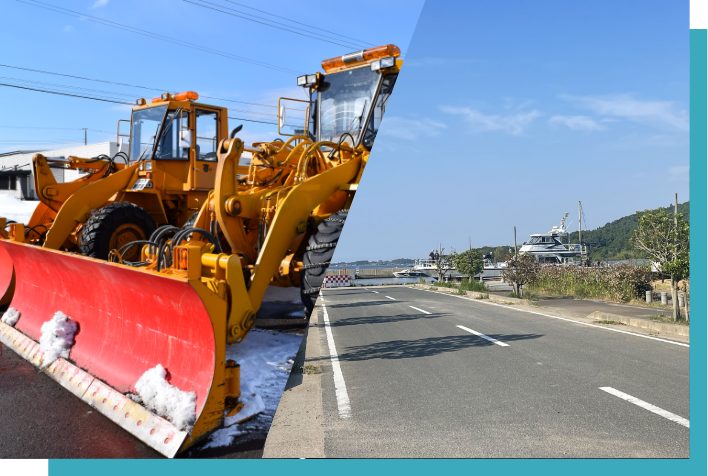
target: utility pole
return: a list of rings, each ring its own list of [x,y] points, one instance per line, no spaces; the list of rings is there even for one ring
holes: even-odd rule
[[[514,237],[515,253],[515,257],[519,256],[518,255],[517,238],[516,228],[514,225]]]
[[[86,146],[87,144],[87,130],[89,129],[85,128],[80,129],[83,130],[85,134],[85,138],[84,142]]]
[[[581,251],[582,249],[582,240],[581,236],[582,230],[581,209],[581,203],[579,200],[578,205],[579,227],[579,239],[578,241],[581,246]]]

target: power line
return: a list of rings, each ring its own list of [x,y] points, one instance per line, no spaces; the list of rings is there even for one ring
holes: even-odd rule
[[[14,0],[20,3],[41,8],[65,15],[94,22],[103,25],[141,35],[205,52],[242,62],[290,74],[303,74],[300,72],[275,65],[235,55],[211,48],[199,45],[182,40],[169,37],[101,18],[88,15],[54,5],[41,2],[34,0]]]
[[[13,81],[21,83],[28,83],[38,85],[55,87],[64,88],[95,93],[109,94],[115,96],[122,96],[130,98],[134,98],[134,95],[125,93],[116,92],[86,88],[75,86],[52,83],[37,81],[8,77],[0,76],[0,80],[6,80]],[[118,97],[113,99],[119,99]]]
[[[20,89],[46,93],[65,96],[79,98],[94,100],[105,102],[111,102],[113,103],[130,105],[132,104],[123,102],[104,99],[95,97],[85,96],[61,92],[49,90],[45,90],[36,88],[32,88],[15,85],[0,83],[0,86],[11,87]],[[273,123],[242,118],[238,118],[228,117],[231,119],[243,120],[244,121],[260,123],[275,125],[278,123]],[[295,127],[295,125],[289,124],[288,125]]]
[[[205,5],[199,4],[189,0],[183,0],[183,1],[194,5],[226,14],[234,17],[243,19],[273,28],[289,32],[306,37],[348,48],[352,47],[356,48],[360,48],[361,46],[345,41],[347,44],[338,43],[328,40],[323,35],[319,35],[319,37],[305,34],[291,29],[277,26],[276,25],[286,25],[259,17],[252,16],[277,24],[273,25],[260,21],[235,14]],[[227,7],[202,0],[199,0],[204,3],[247,15],[249,14]],[[317,34],[312,32],[307,32],[310,33]]]
[[[119,104],[123,104],[130,105],[130,103],[119,101],[107,99],[79,95],[49,90],[45,90],[36,88],[24,87],[23,86],[0,83],[0,86],[12,87],[15,88],[33,91],[47,93],[72,97],[88,99]]]
[[[372,46],[377,46],[371,43],[365,42],[361,40],[343,35],[327,30],[303,23],[293,20],[261,10],[236,2],[229,0],[225,0],[226,2],[238,5],[242,7],[270,15],[274,17],[279,18],[298,24],[314,29],[326,32],[340,37],[357,41],[357,42]]]
[[[31,126],[18,126],[0,125],[0,128],[22,129],[43,130],[69,130],[76,131],[85,129],[89,131],[102,133],[113,134],[114,132],[105,131],[91,128],[77,128],[55,127]]]
[[[0,64],[0,67],[10,68],[20,70],[45,74],[65,77],[109,84],[111,84],[161,92],[170,91],[169,89],[161,88],[154,88],[111,81],[66,74],[16,66]],[[222,101],[271,108],[277,108],[277,105],[272,105],[250,102],[227,99],[207,96],[202,96],[200,97]],[[305,110],[286,108],[292,110],[303,111]]]
[[[50,127],[46,127],[24,126],[14,126],[0,125],[0,128],[6,128],[27,129],[32,129],[53,130],[83,130],[80,128],[72,128]]]

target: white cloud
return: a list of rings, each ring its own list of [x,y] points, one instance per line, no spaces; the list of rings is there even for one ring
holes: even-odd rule
[[[689,181],[689,166],[674,166],[669,169],[671,180],[685,182]]]
[[[109,2],[109,0],[97,0],[93,5],[91,8],[98,8],[107,5]]]
[[[598,97],[561,95],[561,99],[568,101],[579,107],[587,109],[604,116],[623,118],[633,122],[666,126],[683,130],[688,130],[688,114],[686,110],[680,110],[674,101],[646,100],[635,99],[631,94],[618,95]]]
[[[539,111],[534,109],[533,111],[507,115],[486,115],[476,110],[465,107],[440,106],[441,110],[449,114],[461,115],[470,125],[472,132],[497,131],[502,131],[515,136],[521,135],[525,130],[534,120],[543,114]]]
[[[448,127],[444,123],[429,119],[407,119],[399,117],[395,117],[387,116],[383,121],[383,125],[380,136],[385,137],[394,137],[406,140],[414,140],[422,136],[433,137],[438,136],[441,130]]]
[[[571,116],[555,115],[550,118],[548,122],[552,125],[564,125],[572,130],[579,131],[583,130],[588,131],[599,131],[605,129],[605,128],[593,119],[587,116]]]
[[[75,30],[74,29],[72,25],[66,25],[63,29],[63,31],[67,32]]]

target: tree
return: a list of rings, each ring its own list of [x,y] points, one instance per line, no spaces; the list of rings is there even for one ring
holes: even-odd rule
[[[445,248],[441,247],[439,251],[439,258],[437,261],[437,269],[438,281],[442,282],[444,277],[450,270],[455,269],[455,261],[457,254],[454,248],[451,249],[451,253],[446,255],[444,253]]]
[[[524,254],[513,257],[509,256],[507,260],[508,267],[502,270],[502,275],[504,279],[512,284],[515,294],[522,298],[523,293],[523,286],[534,282],[540,268],[540,265],[532,254]]]
[[[668,213],[663,209],[656,210],[646,210],[643,214],[637,211],[638,223],[630,241],[633,247],[646,253],[662,272],[670,276],[673,313],[674,322],[680,317],[680,310],[678,300],[678,282],[689,277],[689,223],[683,219],[683,214]]]
[[[483,270],[483,254],[478,250],[474,249],[470,249],[466,251],[455,255],[454,264],[455,268],[459,273],[467,275],[470,281],[479,273]]]

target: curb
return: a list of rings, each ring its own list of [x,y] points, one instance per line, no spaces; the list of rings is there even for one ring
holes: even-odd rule
[[[646,319],[629,317],[615,314],[600,312],[594,312],[587,316],[589,318],[599,320],[616,321],[630,326],[668,334],[690,337],[690,327],[685,325],[657,322]]]
[[[651,331],[675,336],[690,337],[690,326],[675,324],[657,322],[646,319],[625,316],[602,312],[594,312],[587,316],[581,317],[578,313],[577,318],[581,318],[590,319],[594,321],[600,320],[615,321],[629,326]],[[500,304],[511,304],[531,307],[533,305],[531,301],[515,298],[495,296],[490,294],[488,298],[479,299],[484,293],[466,291],[467,296],[484,301]],[[453,289],[420,284],[412,284],[417,288],[450,294],[457,294],[457,290]],[[558,311],[545,308],[544,312],[552,312],[558,315]],[[560,315],[568,315],[561,312]]]

